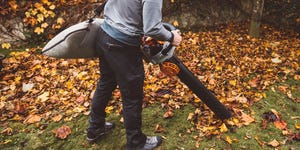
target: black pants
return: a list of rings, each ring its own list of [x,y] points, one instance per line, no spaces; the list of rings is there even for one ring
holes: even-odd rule
[[[143,94],[144,76],[144,68],[142,60],[142,54],[139,47],[135,47],[124,44],[114,39],[107,34],[100,28],[99,30],[97,42],[97,48],[100,54],[100,79],[97,86],[92,102],[90,121],[90,125],[89,128],[96,128],[103,127],[105,120],[106,115],[105,108],[111,98],[113,92],[116,88],[117,84],[119,86],[121,93],[123,107],[124,125],[126,130],[127,146],[126,144],[127,149],[133,149],[136,147],[144,145],[146,140],[146,136],[141,132],[142,118],[141,114],[142,112],[142,104],[144,93]]]

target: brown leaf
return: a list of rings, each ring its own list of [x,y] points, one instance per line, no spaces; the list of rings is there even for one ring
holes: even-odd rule
[[[158,124],[155,126],[155,131],[153,132],[158,133],[162,133],[164,130],[162,126]]]
[[[1,131],[1,134],[8,135],[12,135],[13,133],[13,129],[9,127]]]
[[[166,119],[170,118],[170,117],[174,116],[174,113],[170,110],[168,110],[164,115],[163,117]]]
[[[66,139],[68,136],[69,135],[71,134],[71,130],[68,126],[64,125],[63,126],[57,129],[51,131],[54,133],[55,133],[55,137],[59,138],[60,139]]]
[[[1,101],[0,102],[0,110],[5,107],[5,103]]]
[[[259,79],[258,78],[254,78],[248,82],[249,85],[254,88],[257,87],[258,87]]]
[[[14,112],[20,114],[24,114],[26,111],[26,104],[23,104],[19,101],[18,101],[15,103]]]
[[[38,115],[34,115],[32,114],[28,116],[27,117],[23,122],[23,123],[28,124],[39,122],[41,119],[42,118]]]
[[[55,122],[59,122],[62,118],[63,116],[60,114],[57,115],[52,118],[52,120]]]

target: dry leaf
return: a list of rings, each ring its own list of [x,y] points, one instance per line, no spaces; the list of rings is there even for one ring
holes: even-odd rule
[[[163,117],[166,119],[167,119],[174,116],[174,113],[170,110],[168,110],[164,115]]]
[[[9,127],[1,131],[1,134],[6,135],[12,135],[13,133],[13,129]]]
[[[281,144],[275,139],[274,140],[268,143],[268,145],[272,146],[273,147],[277,147]]]
[[[226,126],[224,122],[219,128],[220,128],[220,132],[227,132],[228,130],[227,126]]]
[[[229,136],[227,136],[224,138],[226,139],[224,140],[230,144],[232,144],[233,141],[232,140]]]
[[[60,139],[66,139],[68,136],[69,135],[71,134],[71,130],[68,126],[64,125],[63,126],[57,129],[51,131],[54,133],[55,133],[55,137],[59,138]]]
[[[52,120],[55,122],[59,122],[62,118],[63,116],[60,114],[57,115],[52,118]]]
[[[300,123],[295,123],[295,128],[299,130],[300,128]]]
[[[155,126],[155,131],[153,132],[158,133],[162,133],[164,130],[162,126],[158,124]]]
[[[283,130],[287,128],[287,123],[285,121],[281,120],[278,120],[274,121],[274,126],[275,124],[276,128]]]
[[[28,124],[37,123],[35,122],[40,122],[41,118],[39,115],[36,115],[32,114],[28,116],[27,116],[25,120],[24,119],[23,123]]]
[[[44,93],[38,96],[38,99],[42,102],[44,102],[48,100],[49,98],[50,93],[48,92],[44,92]]]

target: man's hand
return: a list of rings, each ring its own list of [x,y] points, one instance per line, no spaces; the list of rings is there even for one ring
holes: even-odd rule
[[[172,30],[174,31],[170,31],[173,33],[174,37],[172,44],[172,45],[177,46],[179,46],[182,40],[181,34],[179,30]]]

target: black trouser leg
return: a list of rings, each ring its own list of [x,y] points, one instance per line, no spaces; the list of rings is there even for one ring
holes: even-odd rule
[[[112,38],[108,35],[101,29],[99,31],[99,38],[97,41],[97,45],[102,54],[99,60],[103,59],[107,60],[105,66],[99,66],[110,68],[104,70],[111,70],[110,73],[112,73],[110,78],[114,77],[120,89],[123,102],[123,107],[124,125],[126,129],[127,147],[129,149],[134,148],[138,146],[144,145],[146,140],[146,136],[142,133],[141,129],[142,123],[142,106],[143,96],[144,74],[144,68],[142,60],[142,54],[139,47],[129,46],[118,41]],[[103,100],[103,106],[98,105],[99,102],[93,102],[93,104],[97,105],[93,110],[93,112],[91,116],[92,120],[96,118],[104,117],[103,112],[107,103],[108,102]],[[104,95],[107,97],[111,97],[112,86],[103,86],[104,81],[100,80],[99,89],[101,89],[101,85],[106,90],[99,90],[99,92],[107,91],[107,93],[102,95]],[[102,98],[96,98],[99,96],[94,96],[93,101],[97,101]],[[112,85],[112,80],[108,85]],[[103,73],[103,70],[100,71]]]

